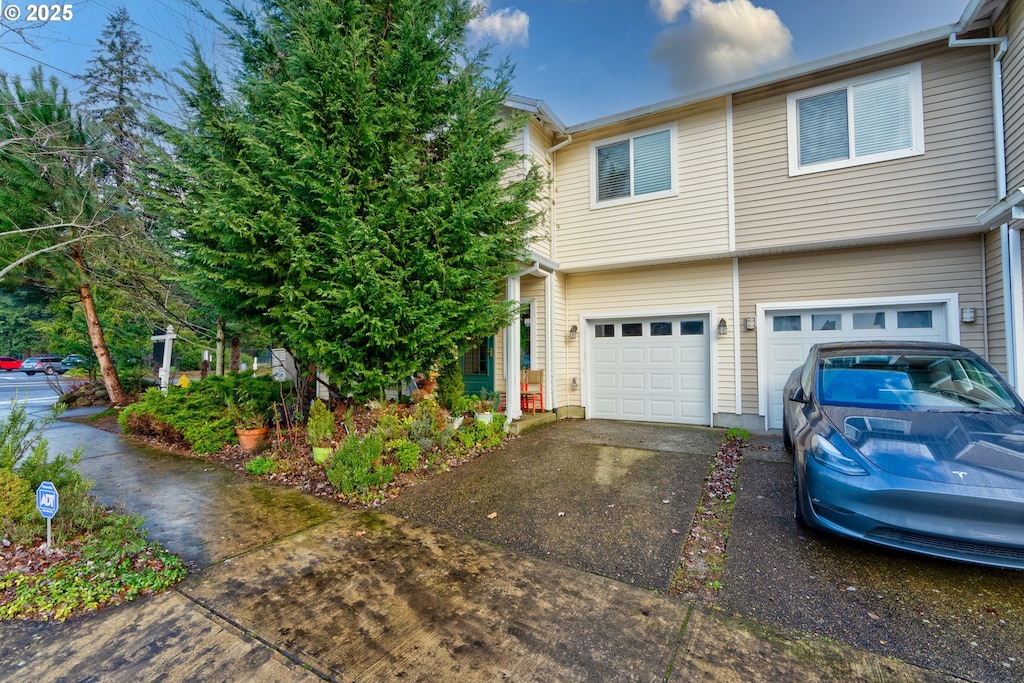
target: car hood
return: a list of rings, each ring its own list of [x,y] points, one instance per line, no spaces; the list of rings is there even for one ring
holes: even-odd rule
[[[823,411],[838,433],[842,434],[853,448],[878,469],[895,475],[944,483],[1005,488],[1024,489],[1024,415],[1016,413],[971,413],[871,410],[853,407],[823,406]]]

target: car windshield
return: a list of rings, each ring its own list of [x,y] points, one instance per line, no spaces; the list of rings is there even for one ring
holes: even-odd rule
[[[820,359],[818,383],[819,403],[826,405],[842,405],[894,410],[949,411],[1010,411],[1019,412],[1021,408],[1009,389],[998,377],[975,357],[967,355],[946,355],[925,352],[917,354],[883,354],[857,355],[846,353],[828,353]]]

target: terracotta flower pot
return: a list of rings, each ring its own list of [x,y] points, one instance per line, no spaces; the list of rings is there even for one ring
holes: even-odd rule
[[[240,447],[245,451],[250,452],[258,450],[265,443],[268,430],[266,426],[253,429],[236,429],[236,432]]]

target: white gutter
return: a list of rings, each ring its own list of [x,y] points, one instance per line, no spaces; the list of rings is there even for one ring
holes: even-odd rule
[[[545,153],[548,161],[552,162],[551,154],[572,143],[573,139],[572,134],[568,134],[567,139],[547,149]]]
[[[1020,232],[1016,230],[1010,232],[1008,224],[1004,222],[1000,227],[1000,237],[1002,258],[1002,274],[1005,296],[1004,313],[1007,323],[1007,371],[1012,385],[1018,389],[1024,386],[1024,360],[1021,356],[1024,349],[1024,299],[1021,292],[1022,276]],[[997,37],[973,39],[958,39],[955,32],[949,35],[948,47],[972,47],[985,46],[998,48],[992,59],[992,100],[994,127],[997,185],[997,195],[1001,201],[1007,194],[1002,62],[1007,50],[1009,40],[1005,37]]]

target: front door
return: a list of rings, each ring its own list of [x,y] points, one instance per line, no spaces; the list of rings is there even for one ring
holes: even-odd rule
[[[467,350],[462,359],[462,367],[465,394],[470,395],[478,394],[483,388],[489,392],[494,390],[494,337],[489,337]]]

